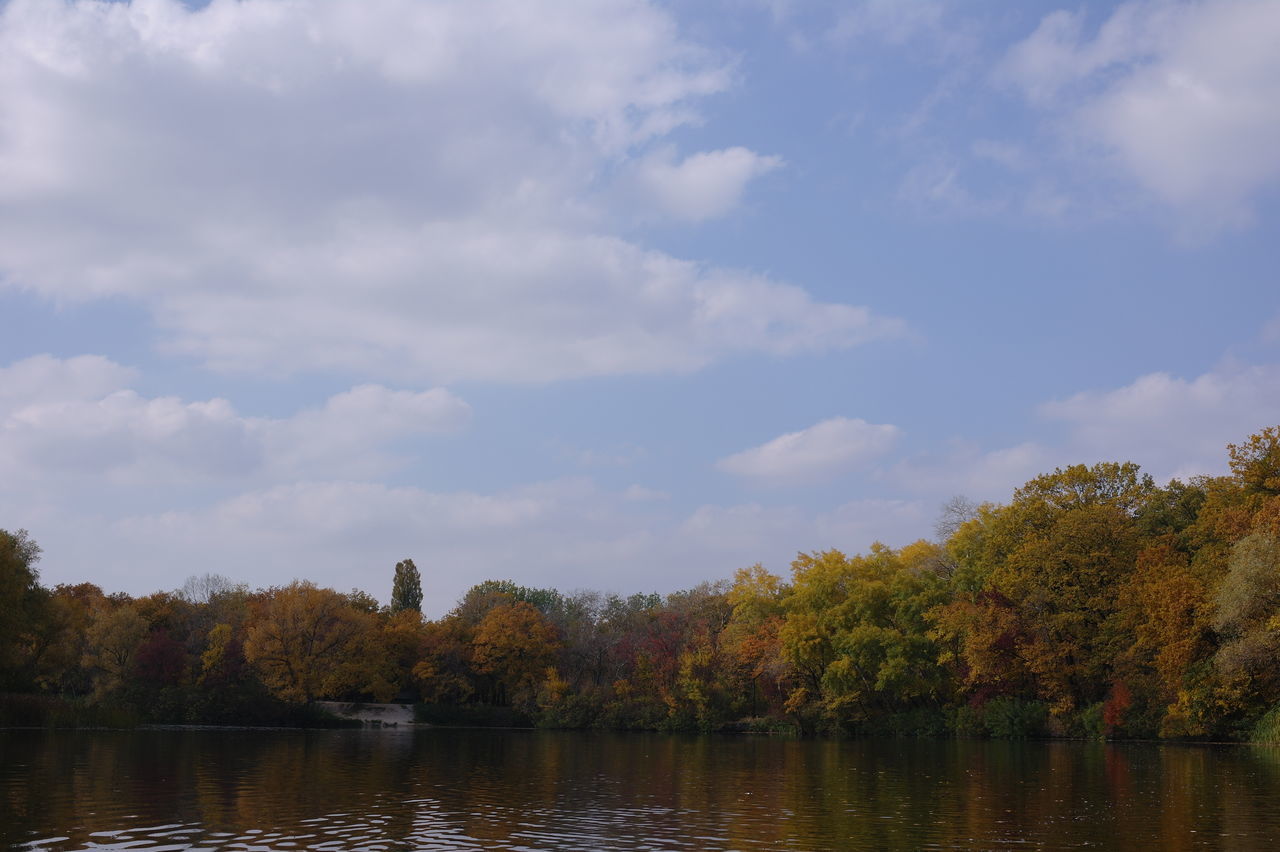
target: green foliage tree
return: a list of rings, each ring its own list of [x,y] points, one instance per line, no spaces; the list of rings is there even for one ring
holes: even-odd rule
[[[493,607],[507,604],[513,601],[528,603],[544,615],[551,617],[560,616],[567,602],[558,590],[521,586],[510,580],[486,580],[470,588],[451,613],[471,623],[478,623]]]
[[[1276,668],[1280,655],[1280,536],[1260,531],[1241,539],[1232,549],[1228,573],[1216,595],[1215,627],[1224,641],[1215,659],[1219,668],[1225,675],[1245,675],[1267,704],[1280,700],[1280,671]]]
[[[420,573],[411,559],[406,559],[396,564],[390,606],[391,613],[396,613],[407,610],[420,612],[423,597]]]
[[[377,615],[381,609],[376,598],[366,592],[357,588],[354,588],[344,596],[348,606],[357,611],[363,613],[370,615]]]
[[[47,593],[38,583],[38,573],[35,566],[40,554],[40,548],[24,529],[13,533],[0,529],[0,687],[15,687],[28,679],[32,658],[33,634],[38,631],[47,614]]]
[[[788,708],[802,715],[815,711],[828,721],[841,725],[858,725],[924,704],[938,704],[947,691],[947,671],[939,665],[940,652],[925,615],[947,599],[944,578],[925,567],[936,555],[933,547],[924,542],[898,552],[877,543],[868,555],[849,558],[837,551],[800,556],[793,564],[792,590],[785,603],[786,619],[780,630],[781,652],[800,675],[800,683],[788,700]]]

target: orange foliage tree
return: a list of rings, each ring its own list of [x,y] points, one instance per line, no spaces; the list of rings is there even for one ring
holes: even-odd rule
[[[480,622],[471,641],[473,665],[478,673],[494,675],[496,685],[494,697],[496,703],[532,707],[539,682],[545,677],[546,669],[553,664],[560,643],[556,629],[538,609],[523,600],[492,607]]]
[[[276,695],[285,701],[306,702],[340,693],[367,679],[366,660],[363,654],[373,627],[371,615],[354,610],[346,596],[304,581],[297,581],[287,586],[269,590],[259,603],[248,627],[244,648],[245,657],[257,670],[264,684]]]

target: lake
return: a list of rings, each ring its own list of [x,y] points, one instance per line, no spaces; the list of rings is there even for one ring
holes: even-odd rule
[[[777,738],[429,729],[353,731],[0,731],[0,846],[36,849],[227,850],[756,850],[1077,848],[1274,850],[1280,847],[1280,750],[1268,747],[929,740],[814,741]]]

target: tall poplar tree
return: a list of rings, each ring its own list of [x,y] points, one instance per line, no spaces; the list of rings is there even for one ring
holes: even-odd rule
[[[419,572],[411,559],[406,559],[396,564],[390,607],[392,613],[408,610],[420,611],[423,594],[421,588],[421,580]]]

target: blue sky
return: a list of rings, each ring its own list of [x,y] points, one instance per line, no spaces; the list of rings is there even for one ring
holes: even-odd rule
[[[1067,463],[1133,459],[1160,480],[1224,471],[1224,445],[1280,421],[1280,206],[1280,5],[1268,0],[1115,3],[739,0],[706,3],[333,0],[66,2],[7,0],[0,12],[0,527],[27,528],[45,549],[41,578],[145,594],[211,571],[257,586],[304,578],[387,597],[395,561],[412,556],[422,570],[429,615],[484,578],[623,592],[677,589],[759,562],[783,572],[796,552],[926,538],[949,497],[1001,500],[1029,477]]]

